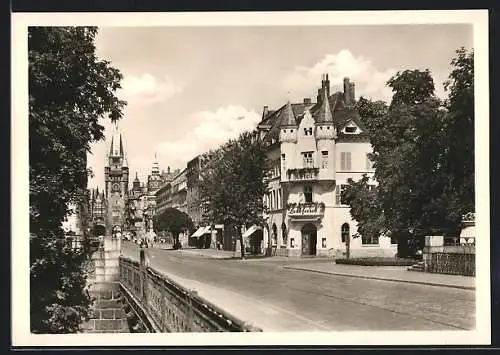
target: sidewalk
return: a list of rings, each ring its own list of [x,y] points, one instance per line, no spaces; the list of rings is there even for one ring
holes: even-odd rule
[[[456,275],[436,274],[424,272],[420,272],[408,271],[406,266],[385,266],[381,267],[373,266],[344,265],[344,264],[310,262],[312,263],[306,263],[294,264],[283,266],[283,268],[287,269],[304,271],[335,275],[387,281],[402,282],[435,286],[456,288],[470,290],[475,290],[475,277],[462,276]]]
[[[177,250],[177,252],[184,254],[200,256],[209,258],[218,259],[231,259],[239,256],[240,255],[233,251],[210,249],[185,248]]]

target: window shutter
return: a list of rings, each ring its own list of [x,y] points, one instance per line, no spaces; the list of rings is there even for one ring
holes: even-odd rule
[[[341,185],[337,185],[336,188],[336,205],[340,205],[341,199],[340,200],[341,194],[340,195],[341,190],[340,192],[341,188]]]
[[[351,170],[351,152],[347,152],[346,155],[346,170]]]
[[[341,170],[345,170],[345,152],[341,152]]]

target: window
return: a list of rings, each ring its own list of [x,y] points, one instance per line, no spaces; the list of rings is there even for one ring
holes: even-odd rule
[[[393,244],[397,244],[397,238],[393,236],[391,236],[390,239],[390,243]]]
[[[341,170],[351,170],[351,152],[341,152]]]
[[[368,153],[366,156],[366,170],[373,170],[373,163],[369,157]]]
[[[347,200],[346,202],[345,190],[347,189],[348,185],[344,184],[340,184],[342,185],[337,185],[336,190],[336,204],[339,205],[348,205]]]
[[[348,133],[355,133],[357,129],[357,127],[353,126],[348,126],[345,128],[345,132]]]
[[[302,153],[303,157],[303,166],[306,167],[313,167],[313,153],[311,152],[304,152]]]
[[[322,151],[322,159],[321,168],[323,169],[327,169],[328,167],[328,151]]]
[[[312,185],[305,185],[304,188],[304,192],[305,202],[307,203],[311,203],[312,201]]]
[[[278,209],[281,209],[282,207],[282,192],[280,188],[278,191]]]
[[[312,127],[308,127],[310,128],[304,128],[304,135],[307,136],[311,136],[312,134]]]
[[[341,239],[342,243],[345,243],[348,239],[350,235],[350,227],[348,223],[344,223],[341,227]]]
[[[286,156],[285,154],[281,154],[281,167],[283,172],[286,171]]]
[[[378,235],[376,236],[362,236],[362,244],[365,245],[378,245],[379,243],[379,237]]]

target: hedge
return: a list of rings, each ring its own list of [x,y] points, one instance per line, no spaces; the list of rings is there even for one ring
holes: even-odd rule
[[[385,258],[375,258],[354,258],[346,259],[344,258],[335,260],[336,264],[362,265],[363,266],[410,266],[416,263],[418,261],[411,259],[407,259]]]

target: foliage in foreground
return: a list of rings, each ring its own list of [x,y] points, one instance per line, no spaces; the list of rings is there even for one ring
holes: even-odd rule
[[[124,103],[113,94],[120,86],[121,74],[107,62],[96,59],[94,41],[97,31],[96,27],[30,27],[28,31],[29,71],[29,132],[30,224],[30,298],[31,332],[36,333],[78,333],[82,321],[87,317],[90,299],[85,291],[89,258],[89,247],[82,253],[74,253],[65,242],[62,224],[68,212],[69,202],[84,207],[88,175],[87,156],[92,142],[103,139],[103,128],[98,121],[100,117],[107,115],[112,120],[120,120]]]

